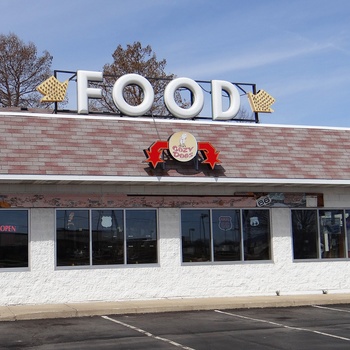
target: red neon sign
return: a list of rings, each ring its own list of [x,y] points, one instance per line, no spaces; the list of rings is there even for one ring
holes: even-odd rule
[[[163,163],[165,161],[161,158],[163,150],[168,150],[170,142],[166,141],[156,140],[148,149],[144,150],[146,157],[147,157],[146,162],[150,163],[155,169],[159,163]],[[198,145],[198,151],[200,151],[204,159],[202,163],[207,164],[214,170],[215,165],[221,162],[218,157],[220,152],[216,150],[214,146],[209,142],[198,142],[197,147]]]
[[[154,168],[156,167],[158,163],[162,163],[165,160],[161,159],[161,155],[163,150],[168,149],[168,141],[159,141],[159,140],[155,142],[148,148],[150,149],[145,150],[146,156],[148,157],[146,161],[147,162],[151,163]]]
[[[0,232],[17,232],[17,227],[14,225],[0,225]]]

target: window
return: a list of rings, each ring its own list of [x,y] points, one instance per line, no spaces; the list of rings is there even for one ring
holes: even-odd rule
[[[157,214],[156,210],[124,210],[120,209],[82,210],[70,210],[56,210],[56,244],[57,266],[102,265],[134,264],[157,263]]]
[[[270,217],[269,210],[264,209],[252,210],[228,209],[187,209],[181,211],[182,249],[182,256],[183,262],[226,261],[259,260],[270,260]]]
[[[124,264],[124,219],[122,210],[92,210],[92,265]]]
[[[57,246],[57,265],[60,266],[89,265],[90,261],[90,248],[89,225],[89,211],[85,210],[58,210],[56,214]]]
[[[315,210],[293,210],[292,213],[293,248],[294,259],[314,259],[318,257],[318,234],[317,211]]]
[[[349,249],[349,219],[350,212],[342,210],[331,210],[324,209],[320,210],[292,210],[292,223],[293,243],[294,259],[314,259],[318,258],[325,259],[336,259],[349,257],[348,253]]]
[[[345,212],[346,224],[346,228],[347,236],[346,234],[347,246],[347,257],[350,257],[350,210],[346,210]]]
[[[344,219],[344,214],[342,210],[319,210],[319,217],[320,237],[321,257],[324,258],[345,258],[345,242]]]
[[[189,262],[210,261],[211,257],[210,252],[210,210],[183,210],[181,218],[182,228],[182,242],[183,262]]]
[[[241,260],[241,238],[240,215],[240,210],[212,210],[213,226],[213,232],[214,254],[214,261],[234,261]]]
[[[243,210],[243,228],[244,250],[244,260],[266,260],[270,259],[270,218],[268,210],[257,210],[254,209],[250,210]]]
[[[157,229],[156,214],[155,210],[127,210],[126,212],[127,252],[127,264],[150,263],[157,263]]]
[[[0,210],[0,268],[28,267],[28,210]]]

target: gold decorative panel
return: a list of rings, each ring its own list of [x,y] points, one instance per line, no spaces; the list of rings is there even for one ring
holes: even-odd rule
[[[275,102],[275,99],[265,91],[263,90],[259,90],[257,94],[248,93],[248,99],[252,109],[254,112],[267,113],[272,113],[273,111],[270,106]]]
[[[68,85],[68,80],[62,83],[59,81],[53,76],[52,76],[46,80],[37,87],[37,91],[44,95],[40,102],[60,102],[64,100],[66,93],[66,92]]]

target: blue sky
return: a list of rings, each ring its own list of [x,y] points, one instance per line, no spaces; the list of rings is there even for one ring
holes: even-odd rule
[[[198,80],[220,79],[235,82],[256,83],[258,89],[264,89],[276,99],[276,103],[271,107],[276,111],[271,114],[260,114],[261,123],[272,124],[314,125],[344,127],[350,127],[350,113],[348,109],[350,94],[350,1],[346,0],[264,0],[237,1],[233,0],[71,0],[37,0],[33,1],[13,0],[1,0],[0,34],[13,32],[26,42],[32,41],[38,48],[39,53],[46,49],[54,56],[52,69],[75,71],[79,69],[101,71],[104,63],[112,63],[112,53],[120,43],[123,47],[138,40],[145,46],[149,44],[159,59],[167,59],[167,72]]]

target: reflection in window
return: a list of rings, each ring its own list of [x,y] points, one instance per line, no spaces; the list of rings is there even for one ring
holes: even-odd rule
[[[321,253],[322,258],[345,258],[345,240],[344,223],[343,210],[320,210],[319,213],[320,237]]]
[[[152,263],[157,263],[157,227],[156,210],[126,210],[126,228],[127,260],[127,264]]]
[[[349,211],[324,209],[320,210],[309,210],[300,209],[292,211],[292,224],[294,259],[313,259],[317,258],[330,259],[344,258],[348,257],[349,245],[349,229],[350,225],[349,218]],[[346,229],[348,241],[346,246],[345,228]]]
[[[28,211],[24,210],[0,210],[0,268],[28,267]]]
[[[240,217],[240,210],[212,210],[213,232],[214,254],[214,261],[230,261],[241,260],[241,240]]]
[[[157,248],[157,211],[153,209],[139,210],[103,209],[97,210],[79,210],[72,209],[68,210],[56,210],[56,244],[57,266],[96,265],[114,265],[127,263],[130,264],[157,263],[158,259]],[[90,215],[91,217],[91,227],[90,224]]]
[[[244,260],[266,260],[270,259],[270,225],[269,210],[259,210],[252,209],[248,210],[242,210],[243,224],[244,254]]]
[[[90,261],[90,250],[89,227],[89,210],[59,210],[56,212],[57,248],[57,265],[60,266],[89,265]]]
[[[350,210],[346,210],[345,212],[346,224],[347,240],[347,257],[350,257]]]
[[[92,210],[92,265],[124,264],[124,229],[123,210]]]
[[[183,262],[222,261],[265,260],[270,260],[270,218],[268,209],[247,210],[233,209],[195,209],[181,210],[182,248],[182,254]],[[243,225],[241,225],[241,215],[243,218]],[[244,240],[242,243],[242,236]]]
[[[318,235],[317,210],[292,210],[292,225],[293,243],[293,247],[294,259],[313,259],[318,258]]]
[[[182,210],[181,214],[182,232],[182,244],[183,262],[191,262],[210,261],[211,257],[210,250],[210,243],[211,239],[210,230],[210,210]]]

